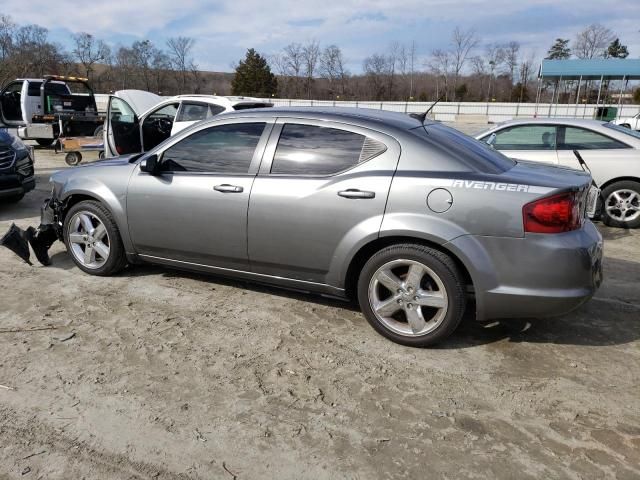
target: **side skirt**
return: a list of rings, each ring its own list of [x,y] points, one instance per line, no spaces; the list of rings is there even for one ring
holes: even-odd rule
[[[345,290],[325,284],[268,275],[232,269],[216,267],[200,264],[169,259],[147,255],[138,254],[136,258],[150,263],[164,265],[184,270],[204,272],[228,278],[248,280],[254,282],[274,286],[306,293],[314,293],[329,297],[343,300],[347,299]]]

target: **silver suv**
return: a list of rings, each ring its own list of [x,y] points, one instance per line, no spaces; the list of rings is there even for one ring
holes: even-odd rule
[[[563,314],[590,298],[601,282],[602,237],[585,215],[591,177],[573,169],[514,162],[487,146],[445,126],[394,113],[353,109],[285,109],[275,108],[223,114],[179,133],[145,154],[117,158],[62,171],[52,175],[53,191],[43,210],[42,228],[53,228],[80,269],[92,275],[111,275],[130,263],[148,262],[277,285],[281,287],[358,300],[369,323],[381,334],[398,343],[414,346],[430,345],[452,334],[471,299],[478,319]]]

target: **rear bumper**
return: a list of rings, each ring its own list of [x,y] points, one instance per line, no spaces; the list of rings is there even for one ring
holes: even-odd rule
[[[474,282],[478,319],[555,316],[564,314],[576,308],[591,298],[602,282],[602,268],[603,246],[602,237],[593,224],[588,220],[582,229],[557,235],[528,234],[523,238],[465,236],[448,243],[454,251],[463,252],[464,262],[469,269]]]

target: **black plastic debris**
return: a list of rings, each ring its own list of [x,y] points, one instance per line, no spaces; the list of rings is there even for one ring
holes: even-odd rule
[[[28,238],[26,232],[15,225],[13,222],[10,228],[0,240],[0,245],[4,246],[12,251],[31,266]]]
[[[54,225],[41,225],[37,230],[33,227],[29,227],[26,232],[26,236],[39,262],[45,266],[50,265],[51,261],[48,252],[53,243],[57,240],[57,235],[53,226]]]

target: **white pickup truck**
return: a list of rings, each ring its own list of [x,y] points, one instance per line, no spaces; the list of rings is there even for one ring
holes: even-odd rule
[[[18,79],[11,82],[0,91],[0,127],[17,128],[19,138],[35,140],[41,145],[50,145],[60,136],[96,136],[101,134],[104,117],[98,114],[94,94],[86,79],[74,77],[46,76],[40,79]]]

